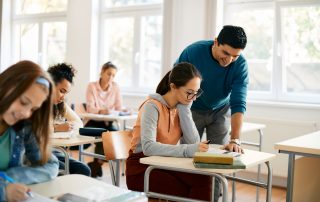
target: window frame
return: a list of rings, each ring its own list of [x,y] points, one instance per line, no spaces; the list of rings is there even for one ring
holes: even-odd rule
[[[120,86],[122,93],[129,94],[133,93],[144,94],[150,92],[152,92],[153,88],[146,88],[139,85],[139,79],[140,71],[143,71],[142,67],[140,67],[140,61],[135,58],[138,57],[141,52],[140,45],[141,34],[140,30],[141,24],[141,18],[145,16],[153,16],[158,15],[163,17],[162,9],[163,7],[163,3],[139,5],[120,6],[114,7],[108,7],[104,6],[103,0],[101,0],[100,3],[99,27],[98,36],[100,43],[98,43],[98,65],[95,70],[96,70],[96,80],[101,70],[101,65],[106,62],[103,58],[105,48],[101,45],[105,43],[103,35],[105,29],[104,25],[104,21],[108,19],[117,18],[128,17],[132,17],[134,21],[134,31],[133,38],[134,42],[133,47],[133,55],[131,55],[133,63],[132,69],[136,70],[132,72],[132,86],[128,87]],[[163,60],[162,62],[162,55],[160,58],[160,68],[162,73],[162,68]],[[161,79],[161,75],[159,75],[159,79]],[[163,32],[162,34],[162,40],[163,38]],[[162,44],[162,50],[163,48],[163,42]],[[162,22],[164,22],[164,18]]]
[[[248,91],[248,99],[252,100],[256,100],[278,102],[307,103],[305,104],[320,104],[320,96],[315,93],[309,94],[289,93],[285,91],[286,86],[284,74],[285,74],[284,59],[285,51],[282,45],[284,43],[282,37],[282,29],[281,25],[282,21],[281,16],[281,10],[282,8],[298,6],[320,6],[320,3],[315,0],[296,0],[284,1],[272,0],[268,1],[264,0],[245,0],[241,1],[231,0],[227,0],[224,5],[223,20],[224,24],[228,24],[228,10],[246,8],[246,9],[251,8],[272,8],[274,13],[274,22],[273,20],[274,32],[273,45],[272,52],[273,56],[271,80],[270,87],[270,91]],[[250,72],[250,66],[249,69]]]
[[[45,43],[44,39],[43,34],[44,29],[43,28],[45,23],[56,22],[65,22],[67,27],[67,15],[68,5],[65,11],[61,12],[50,12],[46,13],[28,14],[20,14],[18,15],[15,13],[17,0],[14,0],[12,3],[11,10],[11,14],[12,18],[11,23],[11,34],[12,32],[11,42],[12,46],[10,55],[13,61],[17,61],[21,59],[19,55],[15,55],[15,51],[16,43],[18,43],[13,35],[16,33],[16,25],[27,23],[32,23],[37,24],[39,28],[38,31],[38,52],[37,63],[44,68],[48,68],[47,67],[49,64],[46,65],[45,58],[47,57],[43,54],[46,54],[44,49],[45,47]],[[67,31],[66,33],[66,48],[67,46]],[[65,58],[66,60],[66,56],[65,54]]]

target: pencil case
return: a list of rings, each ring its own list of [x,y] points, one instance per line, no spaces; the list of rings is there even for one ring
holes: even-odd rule
[[[82,127],[84,128],[79,128],[79,133],[80,135],[89,136],[94,136],[94,137],[98,136],[102,136],[102,133],[107,131],[107,129],[103,128],[87,127]]]

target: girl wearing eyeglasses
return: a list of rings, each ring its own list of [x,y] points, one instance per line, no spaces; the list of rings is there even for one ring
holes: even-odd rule
[[[145,102],[141,105],[136,123],[133,130],[132,146],[126,164],[126,178],[128,189],[138,191],[143,191],[144,179],[144,172],[148,166],[140,163],[138,159],[149,156],[193,157],[195,152],[200,151],[204,152],[208,150],[209,146],[206,142],[201,142],[196,128],[192,118],[190,108],[184,106],[189,105],[201,94],[200,84],[201,82],[201,75],[191,63],[177,63],[172,70],[168,72],[160,82],[158,86],[155,94],[151,94]],[[195,174],[191,174],[173,171],[159,170],[153,170],[150,176],[150,191],[160,193],[201,200],[209,201],[211,194],[211,177]],[[188,110],[186,117],[179,117],[178,110]],[[188,125],[180,125],[182,123],[188,123]],[[181,119],[186,120],[182,122]]]

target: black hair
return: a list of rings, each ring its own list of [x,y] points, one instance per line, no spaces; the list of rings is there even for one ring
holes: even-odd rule
[[[72,65],[70,64],[63,63],[59,63],[49,67],[48,70],[47,70],[56,85],[64,79],[65,79],[71,83],[71,84],[73,83],[73,79],[75,75],[76,71]]]
[[[221,31],[220,32],[217,39],[218,43],[223,45],[226,44],[232,47],[233,48],[239,49],[243,49],[246,47],[247,41],[246,33],[242,27],[229,25],[225,25]]]
[[[163,95],[170,91],[170,85],[171,83],[175,84],[176,87],[181,87],[186,85],[189,81],[195,77],[202,79],[202,77],[200,73],[196,68],[195,66],[189,63],[186,62],[176,63],[172,70],[167,73],[162,79],[158,85],[156,91],[157,94]]]
[[[75,75],[76,71],[72,65],[70,64],[63,63],[59,63],[49,67],[47,71],[49,71],[48,72],[52,78],[55,84],[56,85],[65,79],[71,83],[72,84],[73,83],[73,79]],[[64,102],[60,102],[62,103],[54,104],[53,107],[53,112],[54,118],[56,118],[65,114],[65,111]]]

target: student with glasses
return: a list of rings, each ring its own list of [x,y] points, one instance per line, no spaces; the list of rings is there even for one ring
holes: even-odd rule
[[[133,130],[132,146],[129,152],[129,156],[126,162],[126,178],[128,189],[142,192],[144,184],[144,175],[145,171],[148,166],[139,162],[139,159],[148,156],[193,157],[195,152],[199,151],[203,152],[207,151],[209,147],[206,141],[201,143],[196,127],[192,119],[190,108],[185,107],[185,116],[181,117],[178,112],[182,105],[189,105],[201,95],[200,82],[201,84],[201,76],[197,69],[191,64],[187,63],[180,63],[175,65],[173,69],[166,74],[159,84],[155,94],[151,94],[147,100],[140,106],[138,117]],[[162,170],[153,170],[150,176],[150,190],[155,192],[201,200],[209,201],[211,194],[211,177],[209,176],[172,171]],[[188,122],[191,126],[182,125]],[[187,119],[183,122],[180,122],[181,119]],[[191,129],[185,131],[184,128]]]
[[[246,110],[246,103],[248,80],[248,66],[246,61],[241,53],[246,46],[247,40],[246,34],[241,27],[226,25],[220,32],[218,36],[215,40],[206,40],[195,42],[184,49],[177,61],[178,62],[188,62],[194,65],[200,72],[203,76],[201,87],[203,93],[201,97],[193,102],[191,109],[193,118],[201,139],[205,129],[206,131],[207,139],[216,144],[221,144],[230,151],[243,152],[241,147],[240,136],[241,127],[243,122],[243,115]],[[216,185],[215,196],[215,201],[218,200],[220,191],[216,189],[220,187]],[[185,110],[180,110],[182,118]],[[229,130],[231,124],[231,130],[229,136]]]

